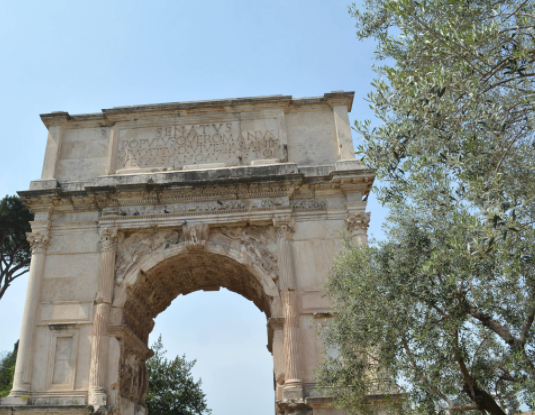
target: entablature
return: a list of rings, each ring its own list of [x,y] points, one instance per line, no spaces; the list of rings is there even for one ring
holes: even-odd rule
[[[293,163],[259,166],[251,166],[182,172],[102,176],[89,183],[59,183],[53,180],[32,182],[30,190],[18,192],[22,199],[34,212],[62,212],[99,211],[99,221],[119,220],[123,221],[155,218],[194,217],[213,220],[214,215],[225,216],[250,216],[249,221],[262,212],[270,214],[280,211],[300,213],[343,210],[345,202],[358,202],[369,193],[375,176],[373,171],[365,168],[356,159],[352,165],[342,164],[345,170],[338,170],[333,165],[329,170],[320,165],[316,170],[308,169],[302,171]]]

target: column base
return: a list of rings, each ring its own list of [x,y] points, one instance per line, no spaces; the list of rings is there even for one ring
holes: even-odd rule
[[[304,397],[304,394],[302,382],[298,379],[294,380],[293,379],[285,382],[283,389],[283,401],[303,401]]]
[[[21,395],[11,395],[11,394],[6,397],[2,398],[0,398],[0,404],[3,405],[29,405],[30,403],[30,399],[29,395],[19,394]]]
[[[92,387],[94,388],[90,388],[88,395],[88,404],[91,405],[95,407],[99,407],[106,406],[107,404],[107,388],[103,387]]]
[[[285,400],[276,402],[277,408],[277,413],[287,415],[308,415],[311,408],[303,401],[296,402],[294,401],[288,401]]]

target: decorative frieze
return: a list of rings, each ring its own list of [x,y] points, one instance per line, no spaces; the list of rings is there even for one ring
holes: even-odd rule
[[[310,200],[291,200],[290,205],[294,210],[298,211],[317,210],[322,210],[326,209],[327,205],[325,200],[319,200],[314,199]]]
[[[215,212],[233,210],[240,210],[246,207],[240,200],[232,200],[224,201],[217,200],[208,202],[194,202],[174,204],[169,203],[165,204],[155,205],[123,206],[115,206],[102,209],[102,217],[115,216],[137,216],[154,215],[177,214],[182,215],[194,212]]]
[[[102,210],[102,219],[128,219],[137,218],[142,219],[155,216],[159,217],[172,216],[184,217],[202,214],[221,214],[225,213],[270,210],[285,209],[289,208],[296,211],[308,211],[325,210],[327,206],[325,200],[307,199],[289,200],[286,198],[267,198],[269,199],[239,200],[218,200],[206,202],[172,203],[163,204],[149,205],[142,204],[130,206],[111,206],[107,207]]]

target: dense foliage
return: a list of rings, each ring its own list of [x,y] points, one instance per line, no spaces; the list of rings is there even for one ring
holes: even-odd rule
[[[211,410],[207,408],[206,397],[201,388],[201,380],[195,381],[191,374],[191,370],[196,361],[187,362],[184,356],[177,356],[172,361],[164,357],[166,352],[163,348],[162,338],[161,335],[152,347],[154,354],[147,362],[147,367],[149,379],[149,389],[145,400],[148,410],[149,415],[193,415],[210,414]]]
[[[337,391],[337,403],[361,414],[382,410],[411,413],[481,411],[496,414],[515,413],[526,407],[535,408],[535,335],[533,324],[535,313],[535,121],[535,5],[534,1],[454,0],[365,0],[363,10],[349,9],[357,21],[358,37],[377,39],[377,56],[387,64],[376,68],[380,76],[368,98],[381,124],[374,128],[368,120],[355,125],[364,138],[359,150],[368,166],[377,169],[379,200],[390,209],[385,231],[388,238],[369,247],[349,245],[332,270],[329,288],[338,315],[324,335],[327,347],[340,352],[326,359],[320,378],[322,385]],[[387,394],[381,404],[367,397],[369,393]]]
[[[17,196],[6,196],[0,202],[0,300],[12,282],[18,277],[28,272],[31,256],[30,246],[26,239],[26,232],[31,232],[31,227],[29,222],[33,220],[33,214],[23,203]]]
[[[5,397],[8,395],[12,388],[14,376],[15,366],[18,348],[18,340],[12,352],[5,353],[0,359],[0,398]]]

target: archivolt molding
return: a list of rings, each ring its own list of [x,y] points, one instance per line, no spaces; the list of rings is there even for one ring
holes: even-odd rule
[[[184,247],[188,249],[205,247],[210,232],[209,248],[208,252],[228,256],[240,263],[249,265],[253,274],[268,275],[275,281],[278,277],[276,250],[276,243],[268,228],[253,226],[247,226],[228,228],[216,228],[209,231],[208,225],[203,223],[184,224],[182,229],[161,229],[155,228],[133,231],[119,231],[117,235],[117,245],[115,269],[115,276],[117,285],[121,285],[125,279],[125,276],[131,274],[135,275],[138,268],[148,270],[157,263],[169,257],[184,254]]]
[[[175,257],[183,257],[187,260],[189,254],[202,261],[202,255],[217,255],[234,260],[238,264],[244,267],[257,282],[270,302],[270,315],[279,316],[279,292],[276,282],[278,276],[275,235],[275,229],[268,227],[246,226],[227,228],[208,229],[208,225],[199,223],[187,223],[180,229],[150,229],[135,231],[120,231],[117,248],[116,273],[116,290],[113,307],[124,308],[126,302],[146,279],[146,275],[165,261]]]

